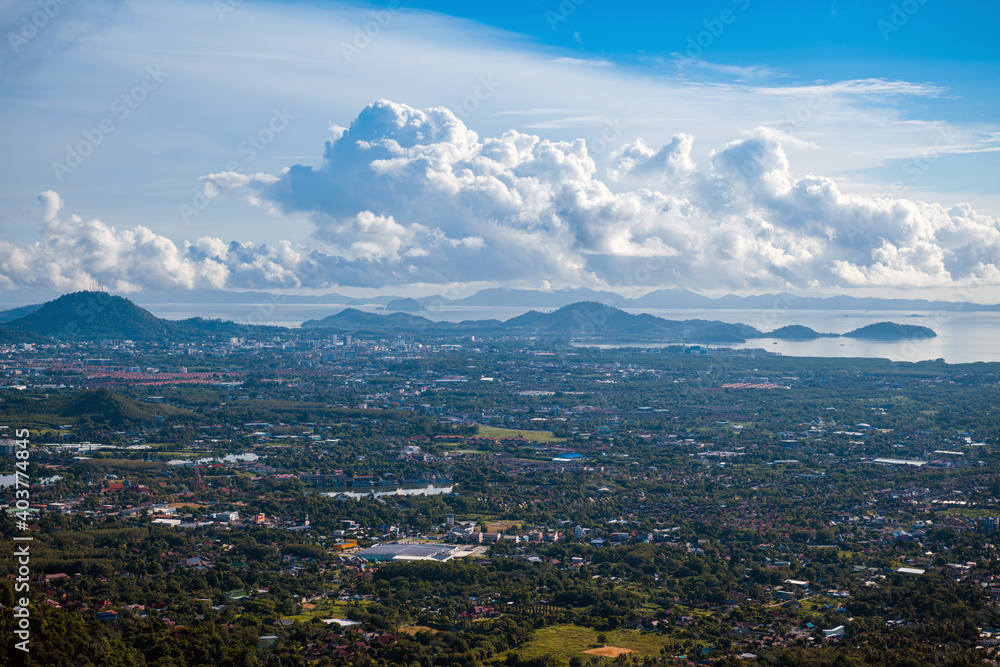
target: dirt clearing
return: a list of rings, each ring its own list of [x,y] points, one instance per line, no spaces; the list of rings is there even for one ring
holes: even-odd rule
[[[605,657],[617,657],[620,655],[627,655],[635,652],[631,649],[609,646],[603,646],[605,647],[596,648],[583,651],[585,653]]]

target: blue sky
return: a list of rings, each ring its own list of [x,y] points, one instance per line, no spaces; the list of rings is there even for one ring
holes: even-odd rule
[[[701,3],[540,2],[480,3],[173,2],[98,0],[87,4],[15,0],[0,10],[0,120],[9,130],[0,141],[0,284],[7,290],[81,288],[97,282],[124,293],[205,288],[463,294],[488,285],[549,288],[579,285],[636,292],[676,285],[711,292],[799,291],[918,295],[1000,301],[1000,200],[995,177],[1000,159],[1000,71],[994,34],[1000,10],[994,3],[886,2],[797,3],[729,0]]]
[[[1000,10],[994,3],[980,2],[953,3],[917,2],[803,2],[746,0],[718,0],[695,3],[669,2],[662,3],[585,0],[581,2],[513,2],[490,6],[463,2],[411,2],[412,7],[465,18],[527,36],[540,43],[618,59],[635,59],[639,53],[668,54],[685,50],[689,38],[704,29],[704,24],[729,9],[737,16],[710,48],[720,62],[740,66],[752,61],[797,71],[800,76],[851,78],[872,75],[871,68],[887,62],[991,62],[996,56],[994,29]],[[885,76],[909,78],[913,71],[904,67],[882,71]]]
[[[999,53],[995,29],[1000,22],[1000,4],[984,2],[950,3],[932,2],[807,2],[732,0],[692,3],[609,2],[598,0],[571,2],[514,2],[493,8],[465,2],[422,2],[415,7],[461,17],[528,37],[534,44],[576,52],[587,57],[606,58],[617,63],[656,68],[655,59],[695,53],[710,63],[738,68],[758,67],[772,72],[775,79],[791,82],[877,78],[935,82],[952,90],[953,97],[913,113],[931,118],[939,107],[952,118],[966,120],[992,120],[1000,113],[996,91],[1000,82]],[[720,17],[730,11],[733,20],[722,23]]]

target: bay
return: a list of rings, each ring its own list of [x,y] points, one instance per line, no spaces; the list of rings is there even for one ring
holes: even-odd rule
[[[938,334],[936,338],[899,342],[874,341],[850,338],[824,338],[802,341],[762,338],[739,344],[711,346],[744,349],[757,348],[787,356],[883,358],[901,362],[943,359],[949,363],[1000,362],[1000,312],[865,311],[798,310],[777,308],[759,310],[745,309],[626,309],[630,314],[647,313],[671,320],[703,319],[746,324],[765,332],[793,324],[807,326],[818,332],[842,334],[867,325],[885,321],[930,327]],[[324,318],[348,307],[336,304],[297,304],[263,303],[255,306],[243,304],[149,304],[149,309],[160,318],[179,319],[197,316],[298,328],[304,320]],[[444,306],[417,314],[433,321],[454,321],[491,319],[506,320],[532,310],[548,312],[555,308]],[[351,306],[369,312],[379,312],[376,306]]]
[[[806,341],[763,338],[737,344],[711,346],[741,349],[762,349],[787,356],[808,357],[837,357],[884,358],[899,362],[913,362],[938,359],[951,363],[1000,362],[1000,313],[982,312],[923,312],[883,311],[769,310],[763,311],[741,310],[650,310],[645,312],[668,319],[709,319],[749,325],[766,332],[788,325],[798,324],[809,327],[818,332],[843,334],[867,325],[882,322],[925,326],[935,331],[937,337],[902,341],[879,341],[851,338],[820,338]]]

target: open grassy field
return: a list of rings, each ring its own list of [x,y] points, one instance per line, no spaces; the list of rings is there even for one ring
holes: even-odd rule
[[[633,653],[634,651],[630,649],[610,646],[601,646],[603,647],[586,650],[585,653],[602,657],[617,657],[620,655],[627,655]]]
[[[504,532],[511,528],[520,528],[524,522],[519,520],[501,520],[503,521],[488,522],[484,522],[486,526],[486,532]]]
[[[591,649],[598,648],[597,638],[600,632],[589,628],[568,624],[562,624],[536,630],[534,639],[516,652],[520,653],[523,659],[529,659],[547,654],[561,660],[568,660]],[[664,640],[660,635],[632,630],[616,630],[603,633],[607,639],[607,646],[619,649],[628,649],[640,655],[649,656],[657,656],[664,645]]]
[[[523,437],[531,441],[544,444],[565,442],[565,438],[556,438],[551,431],[537,431],[514,429],[509,429],[485,426],[480,426],[478,435],[486,437],[490,437],[500,439],[519,436]]]
[[[330,618],[339,618],[346,619],[349,609],[349,605],[345,602],[324,600],[326,601],[320,601],[316,604],[303,606],[303,613],[297,615],[281,617],[284,619],[290,619],[300,622],[306,623],[310,622],[315,618],[327,619]]]
[[[804,599],[800,599],[799,601],[804,611],[818,611],[828,607],[839,606],[836,604],[837,600],[820,595],[814,595]]]

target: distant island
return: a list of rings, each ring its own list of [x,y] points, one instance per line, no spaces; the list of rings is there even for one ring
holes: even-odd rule
[[[426,312],[427,310],[422,304],[415,299],[411,298],[403,298],[390,301],[385,307],[385,311],[414,312]]]
[[[844,334],[843,337],[885,341],[893,341],[915,339],[932,338],[936,337],[936,333],[928,327],[887,322],[881,322],[863,327]]]
[[[766,337],[789,340],[808,340],[826,337],[838,337],[838,334],[822,333],[817,332],[808,327],[800,325],[787,325],[773,331],[766,335]]]

